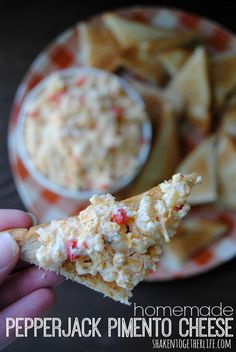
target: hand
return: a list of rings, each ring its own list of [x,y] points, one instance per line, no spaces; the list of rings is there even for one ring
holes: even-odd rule
[[[0,239],[0,349],[2,349],[10,343],[14,339],[14,335],[10,338],[6,338],[5,323],[5,317],[33,317],[45,314],[52,306],[55,301],[55,297],[51,288],[63,281],[62,277],[52,272],[42,270],[36,267],[19,260],[20,250],[15,240],[7,233],[7,229],[20,227],[25,228],[32,226],[32,221],[29,215],[23,211],[15,210],[0,210]]]

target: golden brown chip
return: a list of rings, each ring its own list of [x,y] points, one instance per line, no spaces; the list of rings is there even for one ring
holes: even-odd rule
[[[232,137],[236,138],[236,95],[232,97],[232,98],[229,102],[227,109],[224,113],[222,117],[221,125],[220,126],[220,130],[226,134]]]
[[[227,136],[222,134],[219,138],[217,149],[218,182],[219,184],[219,197],[222,202],[227,206],[236,209],[236,147],[233,141]]]
[[[170,77],[173,77],[183,65],[190,56],[191,54],[191,50],[186,48],[175,48],[171,49],[168,49],[161,52],[160,52],[158,56],[159,60],[163,66]]]
[[[136,89],[143,99],[145,103],[147,111],[153,123],[154,127],[159,125],[159,120],[165,120],[167,116],[171,115],[177,117],[182,113],[183,107],[182,100],[178,98],[175,94],[171,94],[171,93],[164,90],[159,87],[151,85],[145,82],[143,82],[135,78],[126,75],[124,77],[130,85],[132,85],[134,89]]]
[[[199,34],[195,31],[186,31],[188,32],[175,33],[175,35],[170,37],[165,37],[152,40],[148,40],[142,41],[137,44],[139,48],[139,49],[144,51],[152,57],[161,53],[166,50],[173,49],[180,49],[186,47],[192,47],[194,43],[195,44],[199,44],[203,41],[202,40]]]
[[[210,108],[211,102],[211,95],[208,76],[208,69],[207,56],[204,47],[198,47],[187,61],[182,67],[171,82],[167,90],[178,97],[183,100],[185,107],[185,114],[187,119],[198,129],[202,132],[206,132],[209,130],[211,122]]]
[[[214,111],[218,112],[223,106],[227,97],[236,89],[236,55],[228,55],[226,56],[214,58],[209,61],[210,76],[212,81],[213,99]]]
[[[79,36],[80,53],[81,57],[80,58],[83,64],[83,65],[95,67],[111,71],[115,70],[119,66],[120,48],[117,42],[110,32],[106,27],[97,25],[83,23],[78,26]]]
[[[224,223],[219,221],[207,220],[200,218],[191,218],[185,220],[182,224],[178,230],[177,235],[173,239],[167,246],[168,252],[178,261],[183,262],[187,260],[194,254],[208,245],[226,233],[227,229],[227,225]]]
[[[125,76],[126,81],[135,89],[136,89],[144,101],[147,111],[152,121],[154,127],[156,129],[159,124],[159,119],[161,112],[165,99],[163,92],[159,87],[155,87],[145,82],[145,83],[138,80],[134,78],[129,76]]]
[[[132,47],[123,51],[121,58],[121,65],[126,68],[130,71],[158,85],[162,85],[165,81],[166,75],[163,66],[160,62],[157,57],[152,57],[146,54],[145,51],[140,50],[136,47]]]
[[[190,55],[192,50],[185,48],[176,48],[160,50],[174,46],[178,42],[190,40],[190,33],[176,34],[176,38],[167,39],[152,41],[147,41],[139,42],[137,45],[129,47],[123,50],[121,59],[122,61],[122,65],[131,71],[150,81],[159,85],[163,85],[166,81],[167,75],[172,76]]]
[[[163,38],[168,38],[177,36],[174,32],[167,30],[158,28],[148,25],[132,20],[126,18],[112,13],[108,13],[103,16],[103,20],[106,25],[111,31],[121,46],[126,48],[128,47],[137,45],[141,41],[153,40],[157,40]]]
[[[153,146],[148,160],[143,171],[134,186],[134,192],[141,192],[145,191],[149,188],[154,186],[154,185],[167,179],[172,175],[178,164],[180,159],[180,150],[177,125],[177,121],[175,116],[169,116],[166,120],[162,125]]]
[[[185,173],[194,171],[202,176],[202,182],[197,191],[193,191],[190,196],[189,199],[190,204],[200,204],[214,202],[217,198],[217,192],[216,169],[215,136],[211,136],[208,138],[198,146],[189,154],[187,156],[178,167],[178,172]]]

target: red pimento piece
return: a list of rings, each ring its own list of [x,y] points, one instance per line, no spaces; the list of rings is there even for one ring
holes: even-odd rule
[[[39,111],[36,110],[28,112],[28,115],[32,118],[36,118],[38,116],[38,112]]]
[[[118,106],[115,106],[111,108],[111,109],[114,114],[116,119],[119,120],[122,118],[123,114],[123,108],[122,108]]]
[[[88,245],[86,241],[83,241],[81,245],[82,250],[83,249],[87,249],[88,247]]]
[[[176,211],[181,211],[183,207],[183,204],[181,204],[174,207],[175,212]]]
[[[87,80],[87,78],[86,77],[82,77],[78,79],[75,83],[75,85],[78,87],[82,87],[80,86],[84,85]]]
[[[76,248],[77,248],[77,241],[75,240],[68,240],[66,243],[66,250],[67,256],[72,262],[79,258],[79,255],[77,255],[74,253],[72,253],[72,250]]]
[[[53,95],[48,96],[47,100],[50,102],[57,103],[59,103],[63,95],[63,92],[58,92],[60,93],[51,94]]]
[[[110,219],[114,222],[115,222],[120,225],[124,225],[127,222],[128,218],[126,211],[122,208],[119,208],[121,209],[117,209],[112,215],[112,219]]]

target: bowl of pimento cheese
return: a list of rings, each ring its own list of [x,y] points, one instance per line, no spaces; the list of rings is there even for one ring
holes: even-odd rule
[[[32,176],[43,186],[59,195],[75,199],[87,199],[94,193],[100,194],[106,192],[114,193],[127,186],[137,175],[147,159],[150,150],[152,129],[144,104],[138,93],[125,81],[116,75],[101,70],[83,67],[65,69],[53,73],[40,82],[26,97],[20,112],[17,142],[22,161]]]

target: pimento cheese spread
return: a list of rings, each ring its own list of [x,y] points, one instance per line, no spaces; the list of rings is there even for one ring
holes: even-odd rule
[[[105,72],[97,75],[86,72],[78,73],[70,79],[64,79],[57,73],[53,74],[47,79],[47,83],[39,93],[30,103],[26,110],[26,115],[24,127],[24,138],[26,149],[33,165],[48,179],[54,183],[70,189],[90,189],[105,190],[111,188],[120,177],[133,175],[138,165],[138,158],[143,141],[142,134],[142,124],[147,118],[143,105],[138,103],[122,86],[118,77]]]
[[[39,265],[56,270],[67,260],[74,262],[78,274],[100,275],[104,281],[115,282],[120,287],[131,290],[139,282],[144,278],[148,270],[154,270],[161,254],[161,247],[164,240],[168,241],[169,237],[173,236],[181,220],[188,213],[190,206],[185,202],[191,190],[191,187],[200,182],[201,178],[194,175],[185,176],[180,174],[175,174],[170,182],[165,182],[160,185],[162,194],[160,199],[153,199],[148,192],[142,195],[137,210],[121,202],[116,201],[112,195],[108,194],[99,196],[95,195],[90,199],[91,205],[77,216],[65,220],[53,221],[48,225],[37,230],[38,239],[41,244],[35,253]]]

